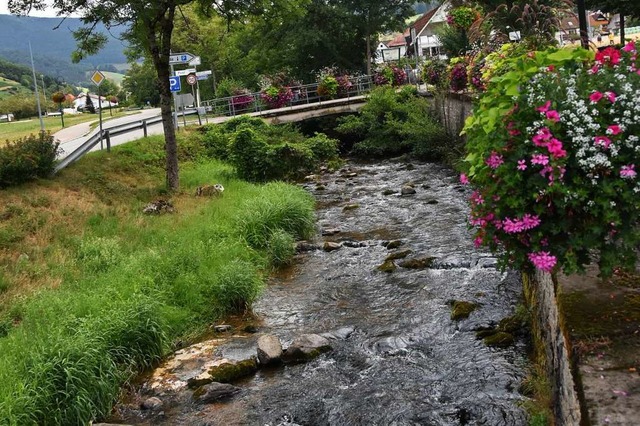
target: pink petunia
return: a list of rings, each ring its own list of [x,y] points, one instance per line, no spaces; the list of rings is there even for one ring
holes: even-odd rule
[[[554,122],[558,122],[560,121],[560,117],[559,113],[555,110],[550,110],[546,112],[546,118]]]
[[[482,196],[478,191],[474,191],[471,196],[471,200],[474,204],[479,205],[483,204],[484,202],[484,200]]]
[[[535,154],[532,156],[531,163],[534,164],[546,166],[548,164],[549,160],[548,156],[541,154]]]
[[[563,149],[563,145],[562,142],[555,138],[552,138],[547,144],[547,148],[550,154],[555,158],[561,158],[566,156],[567,152]]]
[[[477,249],[478,248],[483,244],[483,240],[482,237],[476,237],[474,240],[474,245]]]
[[[525,229],[532,229],[538,226],[541,222],[541,221],[537,215],[525,214],[522,219],[521,221]]]
[[[610,92],[606,92],[605,95],[611,103],[615,103],[616,99],[616,94],[612,92],[608,91]]]
[[[637,176],[637,172],[635,170],[635,164],[630,164],[632,165],[622,166],[620,173],[620,177],[624,179],[633,179]]]
[[[600,92],[598,91],[594,91],[589,97],[589,98],[592,103],[596,103],[598,102],[602,99],[604,95]]]
[[[460,176],[460,183],[465,185],[469,184],[469,181],[467,175],[463,173],[461,173]]]
[[[615,124],[609,126],[606,133],[609,134],[614,135],[614,136],[619,134],[623,132],[619,126],[620,125]]]
[[[636,51],[634,42],[630,41],[622,48],[623,51],[628,52],[634,52]]]
[[[549,100],[542,106],[536,108],[536,110],[542,113],[546,113],[549,109],[551,105],[551,101]]]
[[[543,127],[545,128],[542,128],[534,135],[532,139],[533,143],[537,146],[545,146],[547,143],[552,137],[552,135],[550,131],[547,127]]]
[[[524,159],[520,159],[522,160],[518,160],[517,170],[521,170],[522,171],[527,169],[526,160]]]
[[[548,252],[540,251],[536,252],[529,253],[528,257],[532,264],[538,269],[547,272],[551,272],[553,268],[557,262],[557,258]]]
[[[594,141],[596,146],[601,146],[606,149],[608,149],[612,142],[608,137],[604,136],[595,136]]]
[[[597,52],[595,58],[598,62],[605,65],[612,66],[616,65],[620,62],[621,58],[621,54],[616,48],[612,47],[608,47],[600,51]]]

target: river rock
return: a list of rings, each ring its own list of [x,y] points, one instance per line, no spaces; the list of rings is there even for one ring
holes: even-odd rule
[[[257,361],[255,357],[250,357],[252,358],[240,361],[232,361],[228,360],[210,368],[209,370],[195,377],[188,379],[187,384],[190,388],[196,388],[213,382],[228,383],[232,382],[244,377],[252,375],[257,371]]]
[[[215,382],[202,386],[195,391],[192,398],[198,403],[205,404],[213,403],[225,399],[227,399],[240,392],[241,389],[230,384],[229,384]]]
[[[408,259],[403,261],[399,263],[399,266],[404,268],[411,269],[423,269],[428,268],[431,266],[435,259],[434,257],[423,257],[425,258],[420,258]]]
[[[466,301],[453,301],[451,315],[451,319],[455,321],[468,318],[471,313],[476,309],[477,309],[478,305],[474,303]]]
[[[341,248],[341,244],[334,242],[332,242],[326,241],[323,246],[323,250],[326,252],[331,252],[337,250]]]
[[[401,191],[401,195],[405,196],[406,195],[411,195],[416,194],[416,191],[412,186],[406,185],[402,187]]]
[[[341,232],[340,229],[336,228],[325,228],[327,229],[323,229],[321,233],[322,236],[331,236],[337,234]]]
[[[403,242],[400,240],[394,240],[390,241],[385,241],[381,244],[389,250],[395,249],[398,248],[403,245]]]
[[[435,199],[430,199],[425,202],[425,203],[430,205],[434,205],[439,203],[439,201]]]
[[[509,333],[503,332],[498,332],[494,334],[483,338],[483,342],[488,346],[503,347],[507,347],[514,343],[515,339],[513,335]]]
[[[385,189],[384,191],[383,189],[382,195],[387,196],[392,195],[398,192],[395,190],[389,189]]]
[[[393,260],[386,260],[383,264],[378,266],[377,268],[378,270],[383,272],[390,273],[396,270],[397,268]]]
[[[160,399],[156,397],[150,397],[143,401],[140,405],[141,408],[145,410],[158,410],[162,408],[163,406],[163,401]]]
[[[348,241],[343,241],[342,244],[344,246],[352,248],[360,248],[365,247],[368,245],[366,243],[357,241],[347,240]]]
[[[329,340],[343,340],[348,338],[356,329],[352,326],[348,326],[329,332],[320,334],[320,336],[324,337]]]
[[[404,249],[406,250],[402,250],[389,254],[385,259],[385,261],[400,259],[406,258],[408,255],[412,253],[412,250],[408,249]]]
[[[280,363],[283,352],[281,343],[278,337],[274,335],[262,335],[257,342],[257,356],[260,364],[263,365],[276,364]]]
[[[343,211],[347,211],[354,210],[360,208],[360,205],[358,204],[349,204],[343,207]]]
[[[296,251],[297,253],[301,253],[319,250],[320,246],[316,244],[311,243],[307,241],[301,241],[296,244]]]
[[[221,325],[217,325],[213,327],[214,331],[217,332],[221,333],[224,332],[228,332],[232,330],[232,326],[230,325],[223,324]]]
[[[328,339],[317,334],[305,334],[295,338],[283,354],[282,359],[285,363],[295,363],[308,361],[331,349],[330,343]]]

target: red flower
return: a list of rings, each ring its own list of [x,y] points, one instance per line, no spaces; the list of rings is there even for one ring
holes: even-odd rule
[[[616,49],[612,47],[608,47],[603,50],[596,53],[595,60],[603,64],[606,64],[610,66],[616,65],[620,62],[621,56],[620,52]]]

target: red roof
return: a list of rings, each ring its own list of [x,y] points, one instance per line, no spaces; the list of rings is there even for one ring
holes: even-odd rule
[[[433,16],[434,16],[438,9],[438,7],[437,7],[433,9],[429,11],[428,11],[417,20],[410,28],[412,27],[416,29],[416,34],[420,34],[420,33],[429,22]]]
[[[394,39],[390,41],[387,45],[389,48],[394,47],[404,46],[407,44],[406,41],[405,37],[409,36],[409,30],[407,29],[404,33],[398,34]]]

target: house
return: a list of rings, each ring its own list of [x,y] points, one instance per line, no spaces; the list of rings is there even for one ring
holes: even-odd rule
[[[604,13],[598,11],[587,12],[588,17],[587,28],[588,36],[591,41],[602,41],[602,37],[607,36],[615,26],[615,17],[610,21]],[[555,37],[561,45],[580,41],[580,37],[579,20],[577,15],[571,14],[561,19],[560,28]]]
[[[97,111],[101,105],[102,109],[107,109],[118,106],[118,102],[112,103],[103,96],[101,96],[99,100],[98,95],[92,94],[80,93],[73,102],[74,108],[78,111],[84,110],[86,103],[86,97],[90,96],[94,107]]]
[[[440,50],[442,45],[437,34],[440,28],[447,25],[447,14],[451,8],[450,1],[445,1],[442,5],[426,12],[410,27],[409,32],[415,31],[416,39],[416,44],[413,48],[417,50],[418,56],[422,58],[433,58],[444,59],[447,57]]]
[[[380,57],[382,61],[377,63],[393,61],[396,61],[405,56],[407,51],[407,44],[406,37],[409,35],[408,30],[403,33],[399,33],[395,34],[393,38],[385,43],[380,42],[378,46],[382,45],[387,46],[379,50]]]

